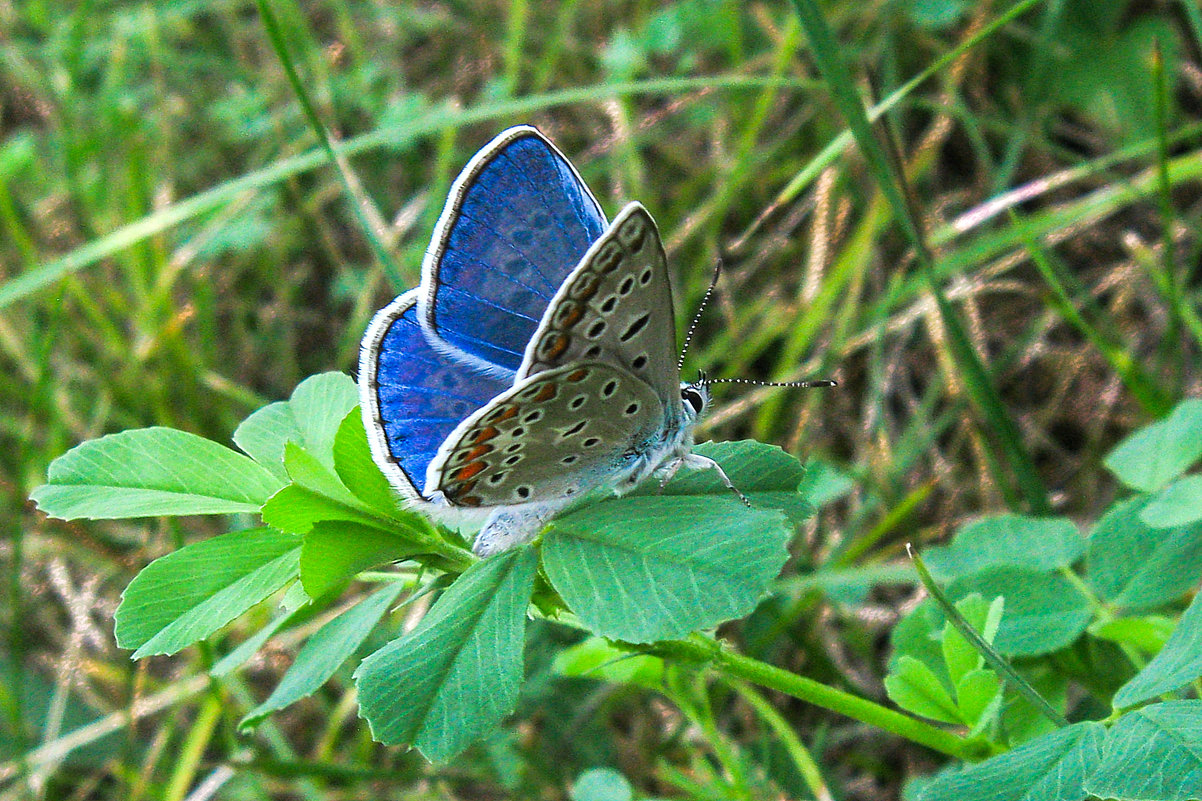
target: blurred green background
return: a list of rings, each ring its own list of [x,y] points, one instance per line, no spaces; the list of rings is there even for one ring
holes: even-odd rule
[[[352,195],[326,159],[252,2],[0,2],[0,667],[0,798],[565,798],[578,775],[600,765],[622,772],[640,794],[674,798],[799,797],[803,786],[738,699],[698,690],[705,710],[681,711],[646,689],[555,677],[548,665],[565,634],[545,625],[531,629],[529,682],[512,726],[448,767],[372,744],[356,714],[349,672],[247,739],[233,725],[277,680],[296,641],[272,642],[239,678],[210,683],[204,669],[253,631],[241,620],[214,646],[134,665],[112,642],[112,614],[123,586],[150,559],[219,530],[212,521],[80,524],[45,519],[26,499],[52,459],[80,441],[125,428],[167,424],[225,442],[240,419],[317,371],[350,369],[371,312],[418,280],[420,261],[450,183],[472,153],[506,125],[538,124],[577,165],[609,214],[637,198],[660,223],[676,282],[678,326],[683,330],[720,256],[726,271],[685,368],[763,380],[837,377],[839,389],[803,392],[723,387],[700,439],[759,438],[832,470],[837,499],[796,538],[791,576],[839,552],[866,566],[899,561],[905,542],[936,543],[967,519],[1026,506],[1002,447],[976,410],[915,256],[837,112],[791,5],[765,2],[270,2],[316,112],[345,151]],[[881,0],[822,4],[866,101],[891,99],[878,133],[895,148],[935,257],[938,277],[1001,398],[1055,513],[1091,521],[1116,495],[1099,459],[1125,434],[1202,389],[1199,273],[1202,266],[1202,14],[1194,1],[1034,0],[1013,4],[948,0]],[[748,653],[878,698],[888,629],[915,593],[907,584],[827,598],[783,589],[746,622],[723,631]],[[905,779],[937,767],[933,754],[797,704],[780,709],[813,750],[838,798],[897,798]],[[364,214],[402,272],[390,281],[353,210]],[[714,763],[746,765],[747,781],[733,785]],[[894,94],[932,64],[930,79]]]

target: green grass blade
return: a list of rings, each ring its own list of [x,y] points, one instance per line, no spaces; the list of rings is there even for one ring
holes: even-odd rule
[[[1034,237],[1027,237],[1027,251],[1053,294],[1051,300],[1061,317],[1080,332],[1103,355],[1131,393],[1149,415],[1155,418],[1164,417],[1172,407],[1172,400],[1166,391],[1116,342],[1084,317],[1075,306],[1074,294],[1085,295],[1081,292],[1071,293],[1066,285],[1073,277],[1040,244]],[[1015,214],[1011,219],[1016,228],[1022,231],[1022,223]],[[1109,321],[1105,328],[1111,330],[1120,330],[1115,322]]]
[[[276,18],[269,0],[257,0],[259,11],[273,48],[285,71],[286,75],[310,125],[317,137],[330,163],[334,166],[357,219],[377,259],[394,287],[399,290],[406,285],[399,267],[384,244],[385,224],[381,216],[363,190],[361,184],[351,171],[345,159],[335,149],[327,128],[321,121],[309,95],[297,72],[285,40],[285,32]]]
[[[935,278],[935,263],[913,211],[905,196],[902,176],[894,170],[883,147],[873,133],[848,69],[832,35],[814,0],[794,0],[794,5],[810,40],[815,58],[838,106],[848,123],[900,225],[913,246],[946,331],[954,362],[961,371],[965,387],[1006,455],[1027,505],[1036,513],[1050,513],[1048,497],[1030,454],[1023,445],[1020,431],[1005,409],[982,362],[977,355],[951,304]]]
[[[1002,678],[1017,692],[1024,696],[1042,714],[1058,727],[1068,726],[1068,721],[1043,698],[1006,660],[994,647],[979,634],[941,590],[921,558],[911,550],[910,554],[923,585],[952,625]]]
[[[601,101],[617,96],[668,96],[699,90],[754,91],[772,85],[799,90],[815,89],[813,81],[728,75],[691,78],[674,78],[613,84],[599,84],[517,99],[486,103],[470,109],[438,108],[409,120],[402,126],[386,126],[332,145],[339,156],[346,158],[376,150],[403,148],[441,129],[461,127],[484,121],[529,114],[559,106]],[[326,164],[329,156],[322,148],[285,159],[187,198],[96,238],[61,257],[45,263],[0,284],[0,310],[56,283],[69,275],[119,253],[155,235],[241,199],[243,194],[277,184]]]

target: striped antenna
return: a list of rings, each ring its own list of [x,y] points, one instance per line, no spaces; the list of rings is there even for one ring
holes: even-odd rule
[[[722,261],[718,257],[715,267],[713,277],[693,318],[687,331],[684,344],[678,360],[678,371],[682,370],[684,360],[688,351],[700,318],[718,282],[722,267]]]
[[[721,383],[731,383],[770,387],[813,388],[833,387],[837,386],[837,382],[833,380],[825,380],[778,382],[771,382],[740,378],[721,378],[713,379],[703,378],[698,382],[704,386]]]

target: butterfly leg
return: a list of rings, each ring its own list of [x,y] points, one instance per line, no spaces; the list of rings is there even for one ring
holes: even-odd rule
[[[473,552],[480,557],[484,558],[520,545],[534,538],[561,505],[556,504],[528,507],[501,507],[492,512],[483,525],[473,544]]]
[[[750,500],[737,488],[733,484],[720,465],[715,461],[707,457],[692,453],[686,453],[667,465],[661,475],[661,489],[671,480],[682,467],[696,470],[711,469],[715,471],[726,488],[730,489],[747,507],[751,507]]]

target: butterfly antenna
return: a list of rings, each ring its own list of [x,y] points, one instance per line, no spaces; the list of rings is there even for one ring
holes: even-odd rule
[[[769,387],[814,388],[833,387],[837,386],[837,382],[833,380],[825,380],[778,382],[773,382],[739,378],[725,378],[709,379],[704,377],[698,382],[704,386],[722,383],[730,383]]]
[[[717,260],[711,281],[693,318],[687,331],[685,340],[678,361],[678,371],[682,368],[685,357],[688,351],[700,318],[718,282],[722,267],[722,262],[720,256]]]

